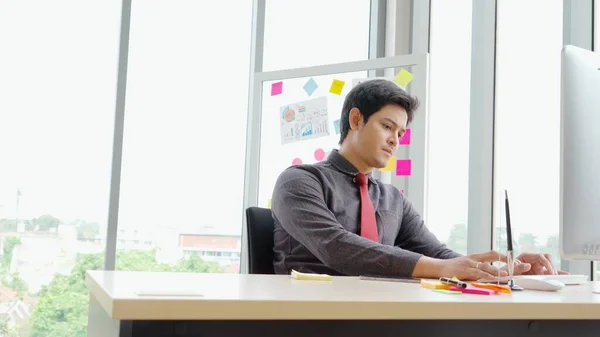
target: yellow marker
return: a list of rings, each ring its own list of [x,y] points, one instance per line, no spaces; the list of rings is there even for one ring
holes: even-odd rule
[[[401,69],[394,79],[395,84],[396,83],[403,88],[406,89],[408,85],[413,79],[414,75],[404,69]]]
[[[332,93],[339,95],[340,95],[342,91],[345,84],[345,82],[340,80],[334,79],[331,86],[329,91]]]
[[[326,281],[330,281],[332,280],[332,276],[325,274],[319,274],[303,273],[292,270],[291,275],[292,278],[299,280],[313,280]]]
[[[432,289],[444,289],[448,290],[453,285],[449,284],[445,284],[437,280],[431,280],[421,279],[421,285],[423,288]]]
[[[378,170],[383,172],[386,171],[395,171],[396,167],[396,157],[394,156],[393,155],[390,159],[390,160],[384,168],[381,168]]]

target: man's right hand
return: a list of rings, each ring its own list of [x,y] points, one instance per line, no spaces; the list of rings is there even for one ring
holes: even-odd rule
[[[441,267],[439,271],[440,275],[439,277],[456,277],[461,280],[468,281],[475,281],[481,279],[491,279],[498,276],[503,277],[508,275],[506,271],[498,269],[490,264],[490,262],[500,261],[505,262],[507,261],[506,256],[494,251],[490,251],[486,253],[476,254],[441,261]]]

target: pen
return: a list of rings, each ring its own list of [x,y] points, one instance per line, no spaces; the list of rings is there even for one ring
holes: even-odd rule
[[[441,277],[440,280],[441,282],[446,283],[452,284],[459,287],[463,288],[467,288],[467,283],[454,279],[446,277]]]

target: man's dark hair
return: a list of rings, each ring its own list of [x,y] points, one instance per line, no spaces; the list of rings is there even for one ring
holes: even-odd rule
[[[409,95],[407,92],[391,81],[383,79],[375,79],[360,83],[351,90],[345,98],[342,110],[340,124],[340,139],[339,144],[341,144],[347,136],[350,128],[349,118],[350,110],[355,107],[359,109],[365,124],[367,123],[369,117],[385,106],[391,104],[400,106],[406,110],[408,117],[408,124],[412,121],[415,111],[419,104],[418,100],[414,97]]]

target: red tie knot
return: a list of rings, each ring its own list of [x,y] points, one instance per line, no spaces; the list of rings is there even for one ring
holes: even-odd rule
[[[360,173],[356,175],[356,180],[360,185],[361,186],[366,186],[368,181],[368,177],[364,174],[362,173]]]

